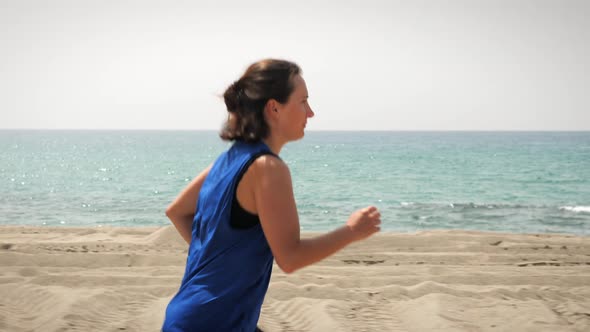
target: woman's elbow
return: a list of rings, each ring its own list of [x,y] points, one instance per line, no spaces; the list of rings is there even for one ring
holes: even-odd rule
[[[172,221],[173,221],[179,217],[179,212],[177,208],[174,204],[172,204],[168,206],[165,211],[166,216]]]
[[[169,218],[173,215],[173,206],[171,205],[167,207],[165,211],[165,215]]]
[[[277,262],[277,264],[281,270],[282,271],[286,274],[291,274],[297,270],[295,267],[290,266],[280,265]]]
[[[290,274],[294,272],[300,268],[293,263],[295,262],[290,261],[287,259],[279,259],[275,257],[275,260],[278,266],[284,273],[289,274]]]

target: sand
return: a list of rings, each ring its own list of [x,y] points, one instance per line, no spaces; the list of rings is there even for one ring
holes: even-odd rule
[[[259,324],[264,331],[584,331],[590,331],[590,238],[565,235],[525,235],[456,231],[429,231],[412,234],[382,233],[364,242],[357,243],[318,264],[288,275],[275,268]],[[173,228],[64,228],[1,226],[0,231],[0,331],[159,331],[167,303],[179,286],[185,263],[186,247]]]

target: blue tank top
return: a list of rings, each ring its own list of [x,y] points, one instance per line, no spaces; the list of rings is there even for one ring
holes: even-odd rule
[[[261,227],[259,223],[247,229],[238,229],[230,226],[230,214],[239,175],[259,156],[265,154],[273,154],[263,142],[253,143],[235,142],[229,150],[223,153],[214,163],[201,188],[192,227],[192,239],[189,248],[185,272],[179,290],[168,305],[162,331],[168,332],[179,331],[255,331],[263,300],[267,290],[273,265],[273,257]]]

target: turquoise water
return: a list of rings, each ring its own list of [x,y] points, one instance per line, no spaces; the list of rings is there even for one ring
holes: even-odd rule
[[[384,230],[405,232],[428,229],[462,229],[519,232],[554,232],[590,235],[590,132],[308,132],[304,140],[286,145],[280,156],[290,165],[302,230],[326,230],[342,224],[353,210],[371,204],[381,208]],[[109,225],[132,226],[168,225],[164,210],[182,188],[229,145],[221,141],[214,131],[22,131],[1,130],[0,138],[0,224],[87,226]]]

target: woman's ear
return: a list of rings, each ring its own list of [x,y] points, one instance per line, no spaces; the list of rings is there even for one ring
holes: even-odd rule
[[[279,114],[278,107],[278,103],[277,101],[273,99],[269,99],[266,104],[265,107],[264,112],[267,119],[267,121],[272,121],[277,118]]]

